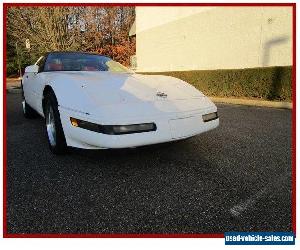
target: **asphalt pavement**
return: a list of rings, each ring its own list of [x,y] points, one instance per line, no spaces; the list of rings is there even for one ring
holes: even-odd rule
[[[43,118],[28,120],[23,117],[21,106],[21,95],[17,93],[7,93],[7,233],[166,233],[222,233],[228,231],[291,231],[291,111],[286,109],[264,108],[233,105],[217,105],[221,123],[217,129],[183,141],[131,149],[113,150],[85,150],[73,149],[68,155],[58,156],[51,154],[47,144]]]

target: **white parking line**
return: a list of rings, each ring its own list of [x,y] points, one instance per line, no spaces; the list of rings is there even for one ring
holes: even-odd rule
[[[230,209],[230,212],[233,216],[238,217],[242,213],[251,207],[253,207],[258,200],[268,191],[267,187],[266,187],[262,189],[254,195],[249,198],[245,201],[242,202],[237,205],[236,205]]]
[[[253,207],[257,202],[267,194],[276,191],[276,187],[280,187],[283,182],[287,179],[290,179],[291,177],[290,173],[286,173],[281,175],[281,176],[277,178],[273,178],[274,181],[268,184],[263,188],[246,200],[239,203],[231,208],[230,208],[229,212],[234,216],[237,217],[241,216],[242,213],[248,210]]]

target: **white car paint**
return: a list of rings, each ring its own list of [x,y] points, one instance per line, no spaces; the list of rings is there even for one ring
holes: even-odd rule
[[[57,98],[62,125],[68,146],[90,149],[109,148],[126,148],[178,140],[199,134],[215,128],[219,125],[219,119],[203,122],[202,115],[218,111],[216,107],[205,95],[189,84],[176,78],[158,75],[142,75],[131,73],[119,73],[104,71],[59,71],[32,73],[32,68],[27,68],[22,81],[25,99],[28,104],[42,116],[44,116],[42,105],[44,88],[48,85],[52,88]],[[156,123],[157,131],[118,135],[107,135],[72,126],[70,122],[70,117],[103,125],[121,125],[145,123]],[[167,97],[159,96],[159,93],[165,93]]]

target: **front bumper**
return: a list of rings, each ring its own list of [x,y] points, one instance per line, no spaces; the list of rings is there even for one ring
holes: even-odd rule
[[[208,122],[204,122],[202,116],[209,113],[216,112],[216,108],[213,107],[191,112],[180,112],[171,114],[139,119],[131,119],[119,121],[115,121],[112,125],[121,125],[154,122],[157,127],[156,131],[118,135],[109,135],[95,132],[72,126],[70,122],[70,117],[74,117],[94,123],[101,124],[101,122],[91,118],[87,115],[80,114],[60,107],[59,109],[63,128],[65,134],[67,145],[73,147],[89,149],[114,148],[128,148],[160,143],[178,140],[190,137],[210,130],[216,128],[219,124],[219,118]]]

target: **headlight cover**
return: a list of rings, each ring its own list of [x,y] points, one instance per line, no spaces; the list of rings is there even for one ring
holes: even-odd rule
[[[101,125],[81,120],[74,118],[70,118],[71,123],[73,126],[81,128],[100,133],[112,135],[118,135],[127,134],[138,133],[156,131],[157,128],[155,123],[145,123],[139,124],[119,125]]]

